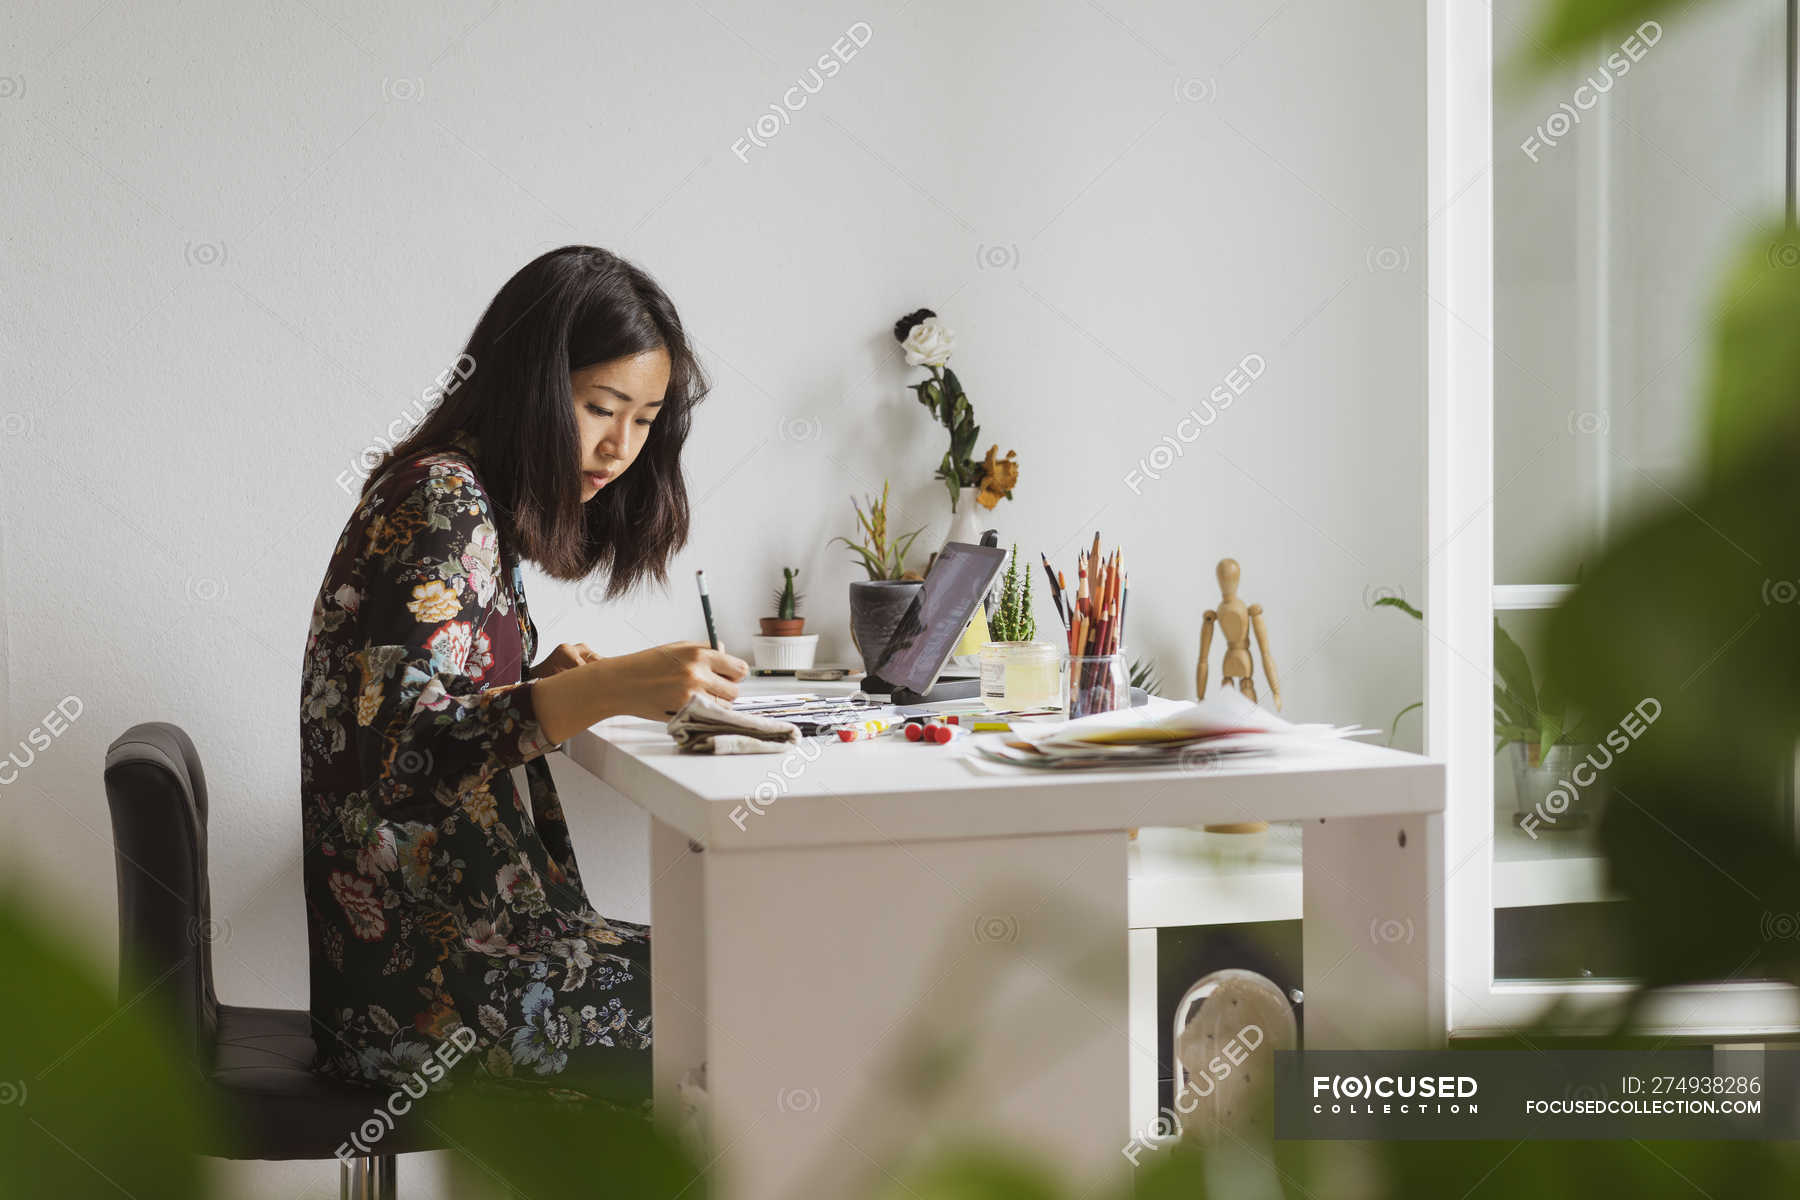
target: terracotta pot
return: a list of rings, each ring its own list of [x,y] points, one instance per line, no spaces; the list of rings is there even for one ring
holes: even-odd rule
[[[761,634],[768,637],[784,637],[799,636],[802,632],[805,618],[789,618],[765,617],[759,619]]]
[[[922,581],[900,580],[866,580],[851,582],[849,598],[851,634],[866,671],[870,671],[887,646],[902,617],[923,585]]]

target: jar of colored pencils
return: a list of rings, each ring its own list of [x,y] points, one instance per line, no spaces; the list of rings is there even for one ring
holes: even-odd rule
[[[1120,652],[1101,655],[1072,655],[1067,658],[1067,685],[1065,715],[1069,720],[1130,706],[1129,670],[1125,653]]]

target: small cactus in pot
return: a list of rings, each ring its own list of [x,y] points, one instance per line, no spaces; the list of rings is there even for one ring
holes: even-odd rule
[[[761,635],[776,637],[799,636],[803,632],[804,619],[798,615],[799,604],[803,597],[796,592],[794,584],[798,574],[797,568],[783,567],[783,586],[775,592],[774,599],[776,615],[760,618]]]

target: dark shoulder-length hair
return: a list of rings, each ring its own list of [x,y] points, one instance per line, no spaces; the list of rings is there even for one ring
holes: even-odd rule
[[[622,595],[649,578],[666,585],[667,561],[687,543],[690,511],[680,460],[694,408],[710,388],[673,304],[651,275],[604,249],[572,244],[543,254],[518,271],[497,293],[471,334],[457,373],[462,382],[443,397],[422,423],[380,460],[364,483],[364,494],[386,466],[444,447],[462,430],[474,434],[478,447],[477,470],[500,524],[503,579],[517,557],[528,558],[556,579],[579,580],[605,569],[608,599]],[[578,445],[570,376],[574,370],[661,347],[672,361],[668,390],[636,460],[586,504],[581,501],[582,448]]]

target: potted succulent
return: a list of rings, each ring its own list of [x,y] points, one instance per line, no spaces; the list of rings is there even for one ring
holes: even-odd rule
[[[795,592],[794,582],[798,574],[797,568],[783,567],[783,586],[774,593],[775,616],[760,618],[761,635],[772,637],[788,637],[800,635],[803,631],[804,619],[798,615],[799,604],[803,597]]]
[[[796,592],[794,583],[799,573],[795,567],[783,567],[783,585],[774,594],[775,616],[760,618],[761,635],[752,639],[753,656],[758,668],[780,670],[804,669],[813,666],[819,636],[803,634],[804,618],[800,617],[798,611],[802,596]]]
[[[1062,648],[1055,644],[1035,641],[1035,621],[1032,613],[1030,568],[1019,571],[1016,542],[1012,549],[999,600],[989,621],[990,640],[982,646],[980,660],[982,700],[991,708],[1000,711],[1024,711],[1057,709],[1062,705]]]
[[[1596,816],[1604,796],[1603,785],[1581,787],[1571,782],[1574,769],[1593,747],[1581,724],[1571,719],[1563,688],[1547,669],[1535,680],[1526,653],[1495,619],[1494,624],[1494,728],[1497,754],[1512,747],[1511,769],[1515,787],[1515,822],[1534,812],[1540,816],[1532,828],[1542,830],[1582,829]],[[1422,621],[1422,612],[1399,597],[1381,597],[1373,604],[1394,608]],[[1422,700],[1405,707],[1394,719],[1389,740],[1390,745],[1399,722],[1409,712],[1422,706]]]
[[[923,529],[917,529],[890,542],[887,527],[888,483],[885,479],[881,497],[869,497],[867,513],[852,497],[860,532],[860,544],[842,536],[831,540],[844,542],[856,555],[869,578],[850,583],[850,611],[852,639],[868,671],[886,647],[900,621],[923,584],[922,577],[905,567],[905,556]]]

